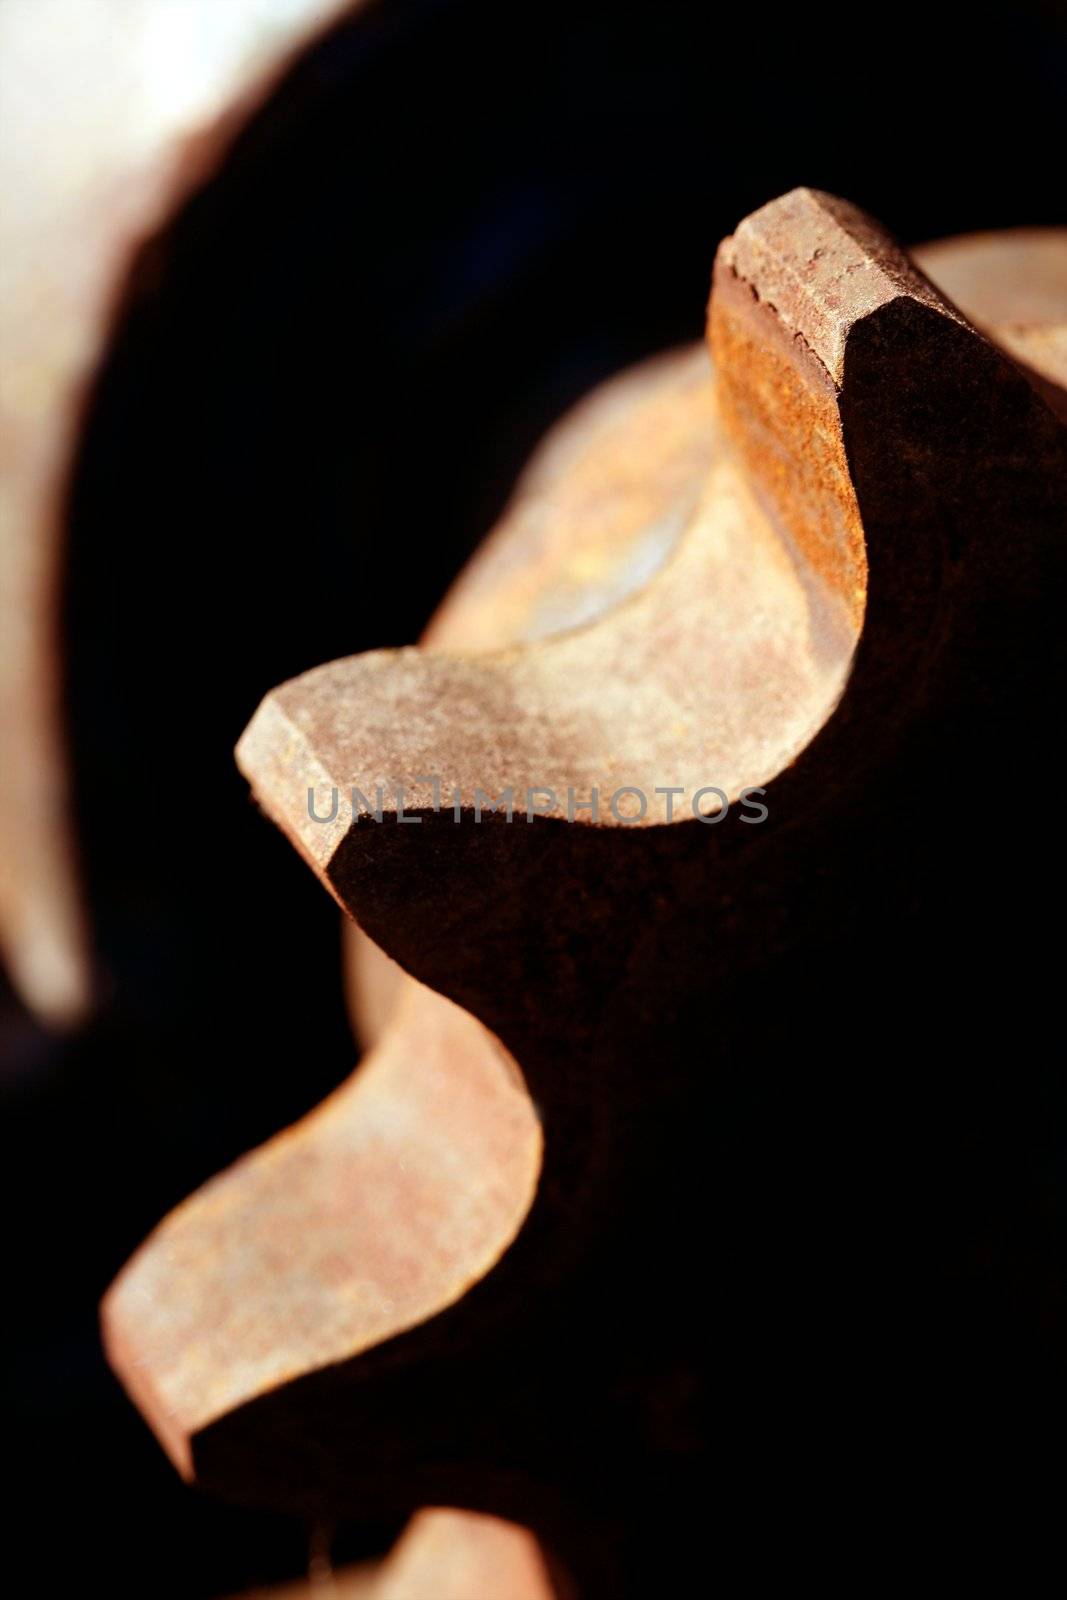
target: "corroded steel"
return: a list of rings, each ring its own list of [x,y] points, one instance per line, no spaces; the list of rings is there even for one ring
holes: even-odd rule
[[[691,1108],[707,1059],[786,1062],[781,1021],[824,980],[821,1068],[844,1076],[891,961],[918,986],[975,849],[983,737],[1040,717],[1048,633],[1019,634],[1018,617],[1059,571],[1067,506],[1067,434],[1030,377],[977,331],[873,221],[838,199],[799,189],[749,217],[718,251],[708,325],[714,371],[686,353],[612,389],[562,429],[418,648],[376,652],[316,669],[268,694],[237,751],[258,802],[397,969],[355,952],[376,1045],[351,1083],[303,1122],[212,1183],[165,1221],[113,1286],[103,1310],[110,1357],[182,1471],[208,1488],[321,1514],[447,1502],[527,1523],[590,1595],[649,1593],[653,1483],[678,1514],[709,1442],[700,1407],[710,1381],[701,1255],[731,1232],[724,1205],[709,1217],[706,1143]],[[957,797],[951,832],[893,798],[929,786]],[[507,790],[553,794],[512,820],[487,806]],[[750,1337],[764,1337],[770,1291],[738,1271],[753,1304]],[[718,822],[692,801],[713,785],[729,804]],[[644,792],[644,816],[605,803],[621,789]],[[371,800],[382,787],[382,821],[348,803],[353,786]],[[768,815],[754,824],[741,802],[755,787]],[[925,926],[914,917],[932,883],[942,887]]]

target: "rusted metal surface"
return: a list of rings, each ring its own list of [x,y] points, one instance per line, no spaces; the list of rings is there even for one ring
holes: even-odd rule
[[[490,1270],[522,1225],[540,1172],[541,1129],[517,1071],[505,1052],[476,1022],[445,999],[410,983],[394,1027],[348,1083],[309,1117],[215,1180],[165,1220],[112,1292],[107,1308],[110,1357],[181,1471],[193,1474],[190,1441],[198,1432],[251,1396],[388,1339],[444,1309]]]
[[[409,975],[369,979],[375,1052],[339,1096],[178,1209],[126,1269],[104,1304],[111,1359],[181,1469],[209,1489],[321,1514],[447,1501],[526,1522],[593,1595],[650,1593],[655,1530],[686,1505],[709,1434],[700,1409],[709,1384],[699,1253],[730,1234],[729,1196],[707,1217],[709,1173],[690,1105],[706,1051],[759,1062],[787,1055],[775,1008],[751,1004],[753,976],[773,969],[776,994],[807,1000],[821,963],[833,977],[820,1065],[849,1069],[876,969],[894,959],[921,986],[940,923],[916,931],[912,908],[934,881],[961,890],[973,849],[983,737],[1041,718],[1048,634],[1019,635],[1016,619],[1058,572],[1067,505],[1066,432],[1028,379],[938,294],[878,225],[839,200],[801,189],[756,212],[719,250],[709,317],[714,389],[687,356],[637,380],[606,420],[567,431],[419,646],[319,667],[268,695],[238,750],[257,799],[367,935]],[[950,836],[889,797],[947,783],[961,802]],[[530,820],[477,809],[506,789],[555,791]],[[644,791],[647,813],[577,810],[593,789]],[[694,794],[713,784],[730,804],[716,824],[692,810]],[[745,788],[761,788],[769,817],[747,827],[738,814]],[[382,785],[383,821],[350,809],[351,786],[372,799]],[[685,792],[671,818],[663,786]]]
[[[109,1327],[137,1326],[133,1360],[113,1334],[111,1356],[182,1471],[191,1471],[188,1438],[231,1406],[286,1376],[295,1367],[313,1368],[352,1354],[354,1344],[377,1343],[448,1305],[504,1252],[529,1208],[540,1171],[541,1128],[508,1055],[475,1019],[405,975],[365,938],[360,945],[355,1023],[366,1044],[379,1044],[339,1096],[171,1215],[144,1250],[145,1272],[134,1263],[109,1300]],[[589,400],[548,440],[520,484],[512,510],[432,621],[427,637],[442,645],[473,638],[483,648],[508,636],[563,631],[574,613],[608,609],[637,567],[661,566],[697,501],[715,440],[708,357],[700,351],[655,361]],[[367,1275],[360,1288],[344,1271],[344,1262],[363,1262]],[[479,1239],[475,1218],[479,1191],[485,1197],[487,1233]],[[354,1202],[353,1185],[376,1201],[373,1214]],[[212,1249],[218,1277],[207,1284],[205,1247]],[[284,1269],[298,1260],[305,1293]],[[201,1320],[208,1305],[218,1314],[210,1334]],[[315,1268],[301,1240],[325,1252]],[[478,1146],[479,1129],[494,1141],[494,1152]],[[238,1217],[246,1228],[240,1242],[230,1228]],[[226,1353],[241,1349],[246,1359],[232,1365]],[[305,1330],[306,1346],[297,1354],[297,1328]],[[148,1307],[156,1326],[145,1341]],[[428,1216],[418,1193],[434,1197]],[[472,1093],[460,1092],[467,1072]]]
[[[550,433],[529,462],[499,523],[459,575],[424,633],[423,646],[481,652],[553,636],[593,621],[648,582],[672,554],[697,506],[717,449],[718,429],[709,352],[703,344],[657,357],[607,383],[573,409]],[[348,997],[355,1032],[367,1048],[380,1036],[398,996],[403,974],[352,920],[343,923]]]

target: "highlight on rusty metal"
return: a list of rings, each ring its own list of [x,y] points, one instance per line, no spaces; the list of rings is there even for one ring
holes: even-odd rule
[[[416,1514],[386,1559],[322,1573],[303,1582],[247,1592],[240,1600],[342,1600],[439,1600],[554,1600],[556,1593],[535,1540],[526,1530],[493,1517],[443,1508],[427,1508]]]
[[[746,218],[716,256],[706,350],[678,352],[608,385],[559,426],[530,466],[504,519],[449,594],[421,644],[322,665],[268,694],[237,748],[255,797],[358,926],[348,959],[367,1057],[352,1079],[311,1115],[210,1183],[162,1222],[110,1289],[102,1313],[109,1358],[181,1472],[211,1490],[320,1515],[449,1503],[524,1523],[591,1594],[623,1591],[619,1568],[630,1443],[613,1451],[602,1499],[590,1504],[586,1433],[616,1427],[622,1395],[641,1397],[629,1442],[657,1429],[672,1472],[684,1470],[689,1434],[663,1384],[661,1345],[685,1340],[653,1285],[669,1278],[679,1214],[698,1216],[699,1174],[689,1208],[659,1211],[648,1155],[683,1125],[688,1065],[681,1018],[711,1006],[730,1027],[731,984],[769,958],[781,961],[847,920],[861,854],[892,882],[894,850],[919,849],[917,823],[886,821],[886,794],[915,778],[917,753],[962,760],[944,713],[995,715],[1012,691],[1000,669],[1002,631],[1018,598],[1043,582],[1067,513],[1067,435],[1045,399],[1056,368],[1042,353],[1062,302],[1042,288],[1018,303],[982,285],[992,246],[948,242],[922,258],[955,291],[947,300],[877,223],[842,200],[801,188]],[[628,1292],[624,1233],[639,1214],[669,1259],[639,1298]],[[355,790],[383,804],[316,813],[308,798]],[[535,788],[550,795],[527,820],[488,803]],[[593,792],[639,791],[642,815],[588,806]],[[714,785],[726,815],[668,806]],[[746,827],[734,802],[758,789],[768,820]],[[541,1358],[566,1340],[573,1385]]]

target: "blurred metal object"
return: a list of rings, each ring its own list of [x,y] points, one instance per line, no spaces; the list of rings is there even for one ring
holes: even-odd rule
[[[1050,404],[1065,416],[1063,394],[1067,384],[1067,228],[1015,229],[947,238],[916,248],[912,253],[917,263],[971,321],[1037,378]]]
[[[545,1600],[556,1597],[535,1539],[525,1530],[497,1518],[441,1508],[427,1508],[415,1516],[392,1551],[381,1563],[368,1563],[311,1578],[308,1582],[250,1592],[244,1600]]]
[[[281,63],[308,33],[345,8],[335,0],[186,0],[179,4],[131,4],[126,0],[9,0],[0,10],[0,184],[4,197],[0,221],[0,474],[0,955],[25,1003],[53,1027],[72,1026],[85,1015],[91,996],[91,956],[76,867],[63,735],[62,652],[57,619],[67,478],[88,386],[109,334],[113,304],[134,249],[208,172],[243,116],[266,91]]]

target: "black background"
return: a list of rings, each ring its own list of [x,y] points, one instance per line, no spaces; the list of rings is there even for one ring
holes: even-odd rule
[[[457,566],[490,525],[533,442],[573,398],[642,354],[700,335],[714,245],[750,209],[801,182],[851,197],[909,242],[983,227],[1066,221],[1067,28],[1061,6],[795,8],[786,16],[755,6],[382,0],[313,46],[236,140],[221,172],[140,255],[91,411],[70,496],[69,693],[82,847],[100,958],[100,1008],[92,1028],[72,1041],[45,1037],[5,994],[0,1011],[9,1232],[8,1456],[32,1517],[18,1528],[48,1594],[100,1580],[112,1594],[200,1597],[302,1570],[306,1531],[281,1519],[214,1504],[183,1488],[103,1363],[95,1307],[109,1280],[156,1219],[206,1177],[312,1105],[351,1068],[354,1050],[341,1005],[336,910],[289,847],[250,807],[230,752],[265,689],[323,659],[415,638]],[[1063,1320],[1065,1184],[1044,1151],[1020,1214],[998,1224],[994,1292],[1027,1331]],[[380,1547],[394,1530],[367,1526],[342,1533],[350,1554]],[[907,1497],[884,1516],[887,1543],[907,1535]],[[1017,1374],[990,1371],[990,1387],[1009,1388]]]

